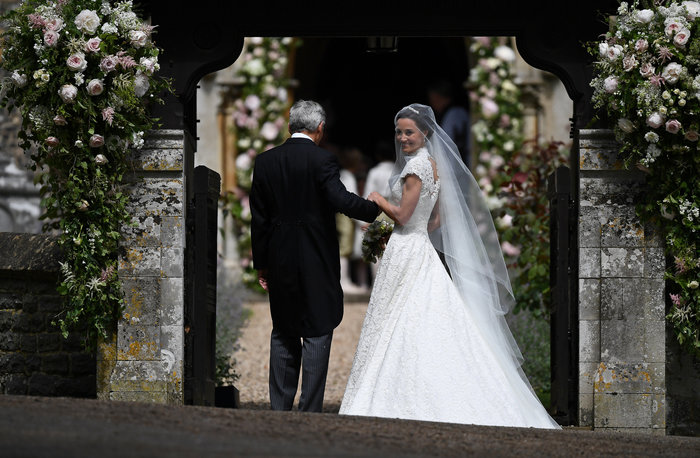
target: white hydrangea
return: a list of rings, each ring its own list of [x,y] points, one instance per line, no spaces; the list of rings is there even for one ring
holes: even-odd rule
[[[118,28],[113,24],[109,22],[106,22],[102,25],[101,30],[104,33],[111,34],[115,34],[118,32]]]
[[[646,133],[644,137],[647,142],[652,143],[657,143],[659,139],[659,135],[652,131],[650,131]]]

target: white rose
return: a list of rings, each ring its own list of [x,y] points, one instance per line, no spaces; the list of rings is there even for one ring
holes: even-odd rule
[[[109,162],[105,155],[101,154],[99,154],[95,156],[95,161],[97,165],[104,165],[108,163]]]
[[[51,30],[47,30],[44,34],[44,42],[47,46],[51,47],[56,46],[57,43],[59,38],[59,34],[55,31]]]
[[[238,155],[235,162],[237,169],[242,170],[249,170],[252,165],[252,160],[248,154],[241,154],[239,155]]]
[[[118,63],[118,59],[114,56],[109,55],[103,58],[99,65],[100,68],[105,74],[115,70]]]
[[[147,34],[142,31],[138,30],[133,30],[129,32],[129,39],[131,43],[134,48],[140,48],[144,47],[147,43],[148,38]]]
[[[654,75],[655,70],[654,66],[647,62],[647,63],[642,64],[640,67],[640,73],[643,77],[648,78]]]
[[[265,122],[261,128],[260,133],[262,137],[269,141],[276,139],[279,133],[279,129],[274,123],[270,122]]]
[[[688,13],[688,19],[692,21],[696,19],[696,18],[700,16],[700,3],[695,1],[683,1],[682,5]]]
[[[599,52],[601,56],[607,56],[607,51],[608,53],[609,45],[606,43],[608,42],[601,42],[599,45]]]
[[[95,11],[89,10],[82,10],[76,18],[74,22],[78,29],[85,32],[89,34],[94,34],[97,29],[100,25],[100,20],[98,16]]]
[[[495,57],[507,62],[513,62],[516,57],[515,53],[510,47],[506,46],[498,46],[494,51]]]
[[[667,83],[671,84],[675,84],[678,80],[684,68],[678,63],[672,62],[667,65],[662,72],[662,76]]]
[[[159,67],[156,57],[147,58],[143,56],[140,60],[139,64],[144,67],[144,72],[148,75],[154,74],[152,73],[160,68]]]
[[[63,126],[67,125],[67,121],[64,117],[60,115],[56,115],[53,119],[54,124],[59,126]]]
[[[96,96],[102,94],[104,90],[104,85],[102,80],[97,79],[93,79],[88,82],[87,87],[88,93],[92,96]]]
[[[665,118],[659,113],[657,112],[653,112],[647,119],[647,125],[653,128],[657,128],[664,124],[664,122]]]
[[[47,20],[45,26],[46,30],[51,30],[57,32],[58,32],[63,29],[64,23],[62,19],[60,18],[52,18],[54,19]]]
[[[697,289],[700,285],[700,284],[698,281],[694,280],[688,283],[688,287],[691,289]]]
[[[148,77],[139,70],[136,73],[134,80],[134,87],[135,93],[137,97],[141,97],[145,95],[149,89],[150,85]]]
[[[14,83],[17,87],[24,87],[27,83],[27,76],[23,74],[21,74],[17,71],[14,71],[11,76],[12,79]]]
[[[635,50],[639,52],[643,52],[647,50],[648,48],[648,41],[645,39],[640,39],[636,41],[635,46]]]
[[[674,33],[680,31],[683,27],[682,18],[676,17],[668,18],[664,21],[665,28],[665,32],[667,36],[671,37]]]
[[[76,87],[70,84],[65,84],[59,89],[58,93],[61,99],[66,103],[72,103],[75,99],[77,95],[78,91]]]
[[[624,71],[628,72],[632,70],[636,67],[638,63],[634,55],[628,55],[623,58],[623,67]]]
[[[643,23],[645,24],[650,23],[654,16],[654,11],[649,9],[644,9],[636,12],[634,19],[639,23]]]
[[[628,119],[624,118],[620,118],[618,121],[618,127],[623,131],[627,133],[632,133],[635,129],[635,127],[633,123]]]
[[[617,59],[622,55],[623,49],[621,45],[612,45],[614,46],[609,46],[607,52],[607,56],[609,60],[613,61]]]
[[[86,42],[85,49],[88,52],[97,52],[101,49],[100,48],[101,39],[97,37],[92,37],[94,38],[91,38]]]
[[[79,53],[72,54],[67,60],[67,65],[69,69],[73,71],[77,71],[81,72],[85,70],[87,66],[87,62],[83,53],[77,52]]]
[[[615,92],[616,91],[618,86],[618,82],[617,78],[613,76],[608,76],[604,81],[604,88],[606,92],[611,93]]]
[[[95,148],[96,148],[100,147],[104,145],[104,137],[98,134],[94,134],[90,137],[89,142],[89,146]]]
[[[674,44],[680,47],[685,46],[685,45],[688,41],[690,37],[690,32],[691,31],[686,28],[682,28],[682,29],[678,31],[674,37],[673,42],[674,40]]]

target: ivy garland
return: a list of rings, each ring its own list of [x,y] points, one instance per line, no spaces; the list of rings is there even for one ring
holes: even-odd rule
[[[94,0],[48,1],[28,0],[2,18],[8,26],[2,35],[3,45],[2,68],[12,75],[3,80],[0,106],[17,109],[21,112],[20,146],[31,154],[36,183],[41,184],[44,230],[60,230],[59,242],[64,254],[59,291],[65,298],[65,307],[56,320],[64,336],[77,327],[87,330],[89,346],[96,334],[104,336],[119,316],[123,305],[121,286],[117,276],[117,255],[121,228],[130,224],[131,217],[127,209],[128,199],[120,185],[127,168],[128,149],[142,147],[144,133],[155,124],[148,112],[148,105],[159,100],[155,95],[169,88],[168,82],[153,75],[158,69],[159,50],[152,41],[153,27],[143,23],[132,9],[132,1],[123,1],[113,4]]]
[[[588,51],[598,59],[594,64],[596,75],[590,84],[594,89],[593,101],[596,107],[606,111],[615,125],[615,134],[626,156],[625,165],[638,167],[647,173],[644,197],[636,209],[640,219],[660,229],[665,236],[668,259],[666,273],[670,307],[667,319],[672,325],[677,339],[691,354],[700,355],[700,257],[697,252],[700,245],[700,155],[698,145],[700,126],[700,2],[692,1],[621,2],[616,17],[609,19],[610,30],[600,42],[588,45]]]

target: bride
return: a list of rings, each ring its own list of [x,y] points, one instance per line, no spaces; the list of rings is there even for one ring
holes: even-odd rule
[[[491,216],[475,180],[460,159],[456,146],[437,124],[431,108],[413,103],[399,111],[395,118],[396,161],[390,181],[392,203],[375,192],[370,196],[396,224],[379,266],[355,357],[340,410],[344,414],[484,425],[559,428],[540,403],[520,368],[522,357],[503,317],[513,300],[512,290]],[[444,254],[445,267],[438,253]]]

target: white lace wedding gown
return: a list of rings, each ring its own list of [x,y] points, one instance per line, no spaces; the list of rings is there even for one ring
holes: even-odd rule
[[[428,238],[427,224],[438,195],[440,183],[434,181],[432,167],[427,150],[421,149],[406,165],[401,175],[415,174],[423,181],[417,208],[406,225],[396,226],[387,246],[378,270],[352,368],[339,414],[385,417],[470,424],[551,428],[558,427],[516,372],[515,368],[503,368],[498,366],[470,314],[469,297],[462,299]],[[392,188],[392,199],[398,202],[401,198],[402,184],[400,179]]]

